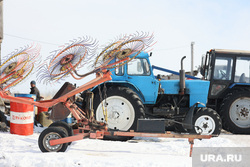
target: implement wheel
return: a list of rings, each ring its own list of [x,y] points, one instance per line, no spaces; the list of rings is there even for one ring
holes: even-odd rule
[[[58,121],[53,123],[48,127],[57,127],[64,131],[64,133],[68,136],[72,136],[73,135],[73,131],[71,126],[69,126],[66,122],[60,121]],[[72,142],[68,143],[68,145],[72,144],[70,143]]]
[[[68,146],[68,143],[61,144],[55,145],[54,146],[50,145],[50,140],[58,139],[62,138],[67,137],[67,136],[64,131],[57,127],[49,127],[42,132],[39,137],[38,142],[39,147],[42,152],[65,152]]]

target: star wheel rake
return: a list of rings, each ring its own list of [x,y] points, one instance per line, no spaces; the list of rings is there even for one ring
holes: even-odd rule
[[[141,32],[143,33],[136,33],[134,34],[121,36],[116,42],[114,42],[103,49],[102,51],[97,57],[93,65],[97,68],[104,68],[109,69],[124,65],[126,63],[127,63],[132,60],[143,51],[147,50],[147,49],[153,45],[153,34],[145,33]],[[109,63],[111,62],[115,61],[114,62],[116,63]],[[127,61],[123,61],[121,60],[126,60]]]
[[[2,89],[5,90],[16,85],[21,82],[29,76],[32,72],[35,67],[35,65],[40,54],[40,46],[36,45],[38,46],[30,45],[32,46],[27,46],[13,52],[7,56],[3,58],[3,62],[0,67],[0,84]]]
[[[50,62],[49,63],[41,68],[37,76],[39,81],[42,81],[47,84],[47,83],[52,82],[56,82],[70,75],[74,78],[76,79],[80,79],[75,72],[80,68],[89,63],[91,58],[94,56],[95,51],[97,48],[97,42],[91,38],[89,37],[83,37],[85,38],[80,38],[77,40],[71,41],[71,43],[70,44],[66,44],[66,46],[62,46],[62,49],[51,52],[53,53],[46,59]]]
[[[103,70],[108,69],[114,68],[125,64],[134,59],[140,52],[144,51],[152,45],[153,39],[153,33],[151,36],[147,33],[137,33],[135,34],[122,36],[116,41],[104,48],[99,55],[95,55],[97,48],[97,41],[89,37],[80,38],[71,42],[71,43],[64,46],[59,50],[54,51],[47,59],[49,63],[41,67],[37,75],[38,81],[46,84],[52,82],[58,82],[66,77],[71,76],[75,79],[79,80],[89,75]],[[92,62],[92,70],[82,75],[77,72],[82,67],[91,64]]]

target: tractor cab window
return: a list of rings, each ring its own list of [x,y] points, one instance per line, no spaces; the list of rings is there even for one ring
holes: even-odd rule
[[[235,82],[246,83],[250,83],[249,79],[250,77],[250,58],[248,57],[237,57],[236,61],[235,76],[234,80]]]
[[[127,71],[128,75],[150,75],[150,69],[147,59],[135,59],[130,62],[128,64],[127,69],[128,67]]]
[[[213,74],[214,79],[221,80],[231,80],[232,69],[233,63],[233,58],[227,57],[217,57],[215,60],[214,72],[214,76]]]
[[[210,52],[207,52],[207,54],[203,56],[202,55],[202,60],[200,70],[201,75],[202,75],[205,80],[209,80],[211,77],[212,64],[211,63],[211,56]]]

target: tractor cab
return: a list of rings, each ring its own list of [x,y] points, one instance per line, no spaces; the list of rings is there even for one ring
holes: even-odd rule
[[[206,55],[202,57],[201,67],[200,71],[204,79],[210,81],[210,86],[209,93],[208,97],[210,101],[209,104],[213,104],[215,106],[218,100],[222,99],[228,92],[231,88],[240,87],[244,87],[250,85],[250,51],[227,50],[218,49],[214,49],[209,51]]]
[[[153,73],[151,65],[149,59],[149,54],[145,52],[142,52],[139,54],[127,64],[118,67],[114,70],[112,72],[112,82],[115,82],[124,86],[128,87],[137,93],[142,100],[144,104],[154,104],[156,100],[158,94],[159,82],[155,77]],[[132,58],[135,55],[131,55]]]

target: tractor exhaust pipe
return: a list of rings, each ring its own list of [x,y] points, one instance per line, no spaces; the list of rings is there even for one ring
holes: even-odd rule
[[[182,56],[181,63],[181,70],[179,71],[180,75],[180,81],[179,86],[180,84],[180,89],[179,93],[180,95],[184,95],[185,93],[185,70],[183,68],[183,61],[186,57],[185,55],[183,58]]]

